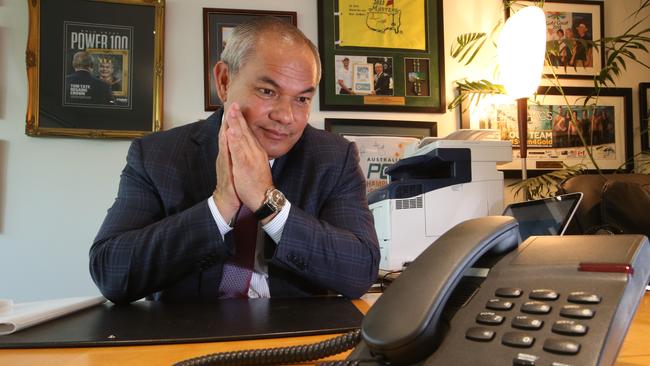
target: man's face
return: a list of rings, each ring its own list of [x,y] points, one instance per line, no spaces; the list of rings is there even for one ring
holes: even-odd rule
[[[290,42],[271,36],[258,43],[255,48],[255,54],[241,67],[236,75],[229,74],[228,82],[224,92],[219,94],[224,103],[225,111],[229,110],[231,103],[237,102],[251,130],[270,158],[277,158],[287,153],[295,144],[301,136],[307,124],[313,99],[318,81],[317,65],[313,54],[308,46],[300,43]],[[217,84],[221,79],[217,77]]]
[[[99,75],[103,77],[103,78],[111,76],[113,73],[113,67],[112,63],[104,62],[100,62],[98,71]]]
[[[380,64],[376,64],[374,67],[375,72],[378,76],[379,75],[383,72],[383,66]]]
[[[343,59],[343,61],[342,62],[345,69],[348,69],[350,61],[348,60],[350,59]]]
[[[587,28],[585,24],[581,23],[577,28],[578,33],[580,37],[582,37],[586,34],[587,30]]]

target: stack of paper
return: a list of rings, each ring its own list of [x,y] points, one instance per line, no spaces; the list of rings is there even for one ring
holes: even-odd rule
[[[3,301],[0,307],[0,336],[10,334],[22,329],[84,309],[93,306],[103,303],[107,300],[101,296],[95,297],[81,297],[13,304],[13,301]]]

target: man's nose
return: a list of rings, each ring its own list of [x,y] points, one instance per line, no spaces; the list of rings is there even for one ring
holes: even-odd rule
[[[272,110],[270,116],[271,119],[283,124],[290,124],[293,120],[293,114],[291,102],[290,98],[279,98],[279,99]]]

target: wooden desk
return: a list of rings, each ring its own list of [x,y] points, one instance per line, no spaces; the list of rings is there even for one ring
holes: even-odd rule
[[[246,341],[203,343],[172,345],[76,348],[0,350],[0,365],[20,366],[25,365],[71,366],[148,365],[162,365],[169,366],[176,362],[189,358],[211,353],[244,349],[291,346],[321,341],[332,337],[332,335],[283,338]],[[648,344],[650,340],[650,294],[645,294],[625,340],[616,363],[617,366],[645,366],[650,365],[650,348]],[[369,309],[369,301],[358,300],[354,304],[364,313]],[[344,359],[347,353],[331,357],[330,359]]]

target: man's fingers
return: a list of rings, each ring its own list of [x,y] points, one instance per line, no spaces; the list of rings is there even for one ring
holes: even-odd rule
[[[256,146],[259,148],[261,148],[249,127],[247,122],[241,111],[240,107],[237,103],[233,103],[230,107],[228,112],[229,126],[229,134],[235,138],[239,139],[246,145],[241,148],[250,149]]]

